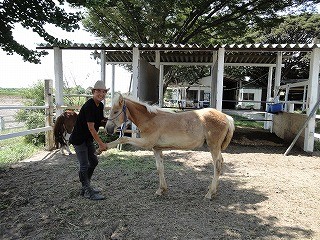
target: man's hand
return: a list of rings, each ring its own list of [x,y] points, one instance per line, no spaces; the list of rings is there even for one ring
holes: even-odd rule
[[[108,150],[108,147],[106,143],[101,143],[100,145],[99,143],[99,148],[97,149],[95,154],[98,155],[99,155],[103,152],[101,151],[104,151]]]
[[[99,144],[99,149],[100,151],[104,151],[108,150],[108,146],[107,143],[103,143]]]

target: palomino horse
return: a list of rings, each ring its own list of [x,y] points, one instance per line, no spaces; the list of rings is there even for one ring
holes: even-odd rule
[[[53,130],[55,142],[56,149],[60,148],[60,150],[63,155],[67,155],[72,154],[69,147],[69,138],[71,134],[75,124],[77,117],[77,113],[71,110],[66,110],[66,111],[61,114],[61,115],[57,117]]]
[[[221,153],[229,144],[234,132],[234,123],[233,118],[217,110],[210,108],[179,113],[175,113],[163,110],[157,107],[151,106],[128,97],[125,97],[120,94],[114,98],[106,126],[107,132],[111,134],[118,127],[128,119],[132,121],[138,128],[140,132],[140,138],[121,137],[112,142],[108,143],[108,148],[116,147],[119,144],[130,144],[139,147],[153,150],[156,161],[157,170],[159,175],[159,188],[156,192],[157,195],[161,195],[167,191],[167,185],[164,174],[164,170],[162,150],[167,150],[178,149],[185,150],[200,147],[206,142],[211,153],[214,167],[213,178],[208,191],[205,197],[211,199],[217,192],[219,175],[221,174],[223,159]]]

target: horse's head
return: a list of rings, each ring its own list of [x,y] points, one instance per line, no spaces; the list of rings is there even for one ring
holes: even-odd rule
[[[127,116],[126,111],[127,111],[125,103],[125,100],[121,94],[119,93],[120,94],[116,94],[112,102],[112,104],[106,125],[105,129],[106,129],[108,134],[113,134],[117,128],[121,126],[121,124],[127,121]]]

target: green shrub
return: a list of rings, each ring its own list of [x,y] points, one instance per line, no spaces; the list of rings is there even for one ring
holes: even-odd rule
[[[45,126],[45,109],[34,109],[30,110],[26,109],[22,109],[18,111],[15,117],[17,121],[24,122],[28,130],[29,129],[33,129]],[[23,105],[30,106],[45,106],[44,97],[44,82],[39,81],[34,84],[31,88],[25,89],[22,94],[22,95],[26,100]],[[27,143],[31,143],[35,145],[40,146],[45,144],[45,132],[40,133],[27,135],[26,134],[25,139]]]

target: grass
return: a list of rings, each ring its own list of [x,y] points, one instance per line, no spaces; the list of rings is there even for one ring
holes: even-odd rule
[[[126,171],[126,170],[130,169],[130,171],[133,175],[137,173],[154,171],[156,168],[154,155],[152,151],[140,150],[136,150],[138,149],[133,147],[131,150],[125,150],[111,149],[102,155],[99,164],[102,168],[107,169],[118,168],[122,169]],[[166,162],[166,169],[170,169],[175,170],[180,169],[180,166],[178,166],[174,163]]]
[[[24,138],[25,137],[16,137],[11,139],[1,140],[0,143],[0,168],[3,168],[27,158],[32,156],[33,155],[41,149],[42,148],[29,143],[25,143]]]
[[[248,118],[243,117],[238,115],[232,115],[233,118],[236,126],[243,127],[258,128],[262,128],[264,127],[264,123],[260,121],[248,121]]]
[[[0,95],[9,96],[21,96],[22,94],[23,92],[24,94],[25,90],[24,88],[0,88]]]

